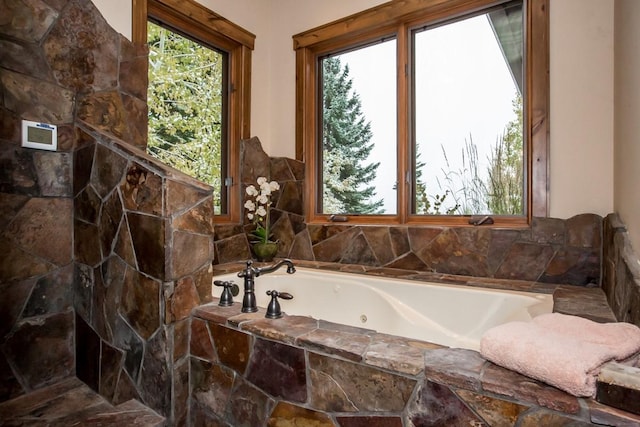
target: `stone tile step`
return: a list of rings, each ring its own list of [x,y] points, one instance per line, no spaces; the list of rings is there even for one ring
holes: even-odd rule
[[[18,397],[8,401],[0,403],[0,426],[21,426],[25,427],[46,426],[50,427],[75,426],[99,426],[104,427],[113,426],[160,427],[165,425],[165,419],[141,403],[133,399],[114,407],[105,399],[77,378],[69,378],[49,386]]]

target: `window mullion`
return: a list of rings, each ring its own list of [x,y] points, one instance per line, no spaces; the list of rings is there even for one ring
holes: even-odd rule
[[[410,58],[408,30],[405,25],[400,25],[396,35],[397,39],[397,134],[398,156],[397,195],[398,215],[400,223],[406,223],[410,210],[409,202],[410,196],[410,190],[407,178],[410,171],[410,143],[411,137],[410,110],[409,105],[410,99],[409,68]]]

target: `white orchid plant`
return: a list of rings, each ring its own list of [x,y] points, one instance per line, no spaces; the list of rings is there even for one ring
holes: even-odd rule
[[[269,182],[266,177],[257,177],[258,189],[255,185],[250,185],[245,189],[249,199],[245,202],[244,207],[247,211],[247,218],[255,224],[257,228],[250,233],[256,239],[254,242],[266,243],[271,242],[270,221],[270,208],[272,203],[271,198],[272,193],[280,189],[278,182],[274,181]]]

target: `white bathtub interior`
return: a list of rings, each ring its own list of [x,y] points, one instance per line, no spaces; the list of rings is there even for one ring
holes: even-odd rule
[[[446,346],[478,350],[480,338],[485,331],[494,326],[511,321],[529,321],[535,316],[553,311],[553,295],[535,293],[451,285],[302,268],[298,268],[295,274],[287,274],[285,269],[255,278],[255,291],[260,313],[264,313],[270,297],[265,294],[268,289],[293,294],[293,300],[281,300],[282,310],[289,315],[310,316],[314,318],[347,325],[375,330],[379,332],[432,342]],[[240,293],[234,300],[236,305],[242,305],[243,281],[234,273],[214,276],[214,280],[229,280],[239,285]],[[213,297],[220,297],[221,288],[213,287]]]

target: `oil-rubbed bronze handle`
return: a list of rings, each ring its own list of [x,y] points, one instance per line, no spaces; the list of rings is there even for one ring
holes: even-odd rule
[[[265,315],[266,318],[275,319],[281,318],[283,315],[278,298],[279,297],[283,299],[288,300],[293,299],[293,295],[289,293],[283,292],[281,293],[275,290],[270,290],[265,293],[270,296],[271,296],[271,300],[267,308],[267,311]]]
[[[237,296],[239,293],[239,287],[233,281],[229,281],[215,280],[213,285],[224,288],[220,296],[220,300],[218,305],[224,307],[233,305],[233,296]]]

